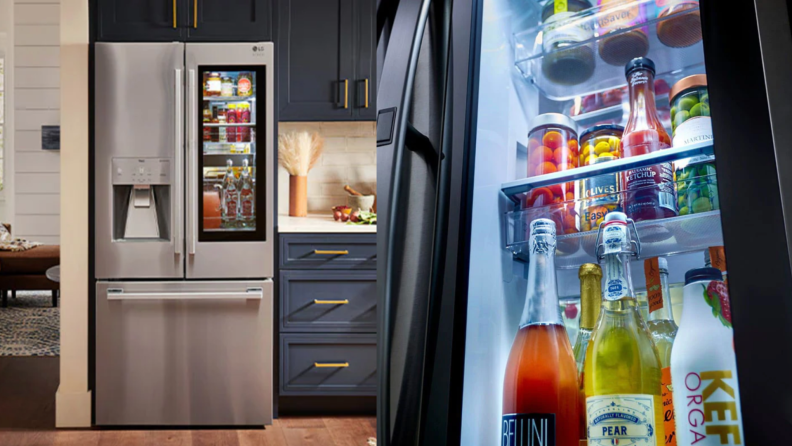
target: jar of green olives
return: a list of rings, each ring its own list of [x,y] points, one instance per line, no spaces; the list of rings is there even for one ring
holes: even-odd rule
[[[710,156],[701,156],[692,159],[684,168],[679,169],[675,172],[679,212],[680,216],[711,211],[719,209],[719,202],[714,158]]]
[[[713,140],[706,75],[701,74],[685,77],[672,86],[669,94],[671,106],[672,136],[672,145],[675,147]]]

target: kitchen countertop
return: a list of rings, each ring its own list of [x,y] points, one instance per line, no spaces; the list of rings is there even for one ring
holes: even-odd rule
[[[278,233],[376,233],[376,225],[349,225],[345,223],[338,222],[334,220],[332,214],[328,214],[309,213],[307,217],[293,217],[283,214],[278,214]]]

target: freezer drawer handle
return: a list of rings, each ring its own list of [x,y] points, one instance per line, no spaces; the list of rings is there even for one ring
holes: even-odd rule
[[[321,305],[344,305],[349,304],[349,300],[348,299],[340,300],[324,300],[314,299],[314,304]]]
[[[126,292],[122,289],[107,289],[107,300],[198,300],[219,299],[223,300],[240,299],[252,299],[259,300],[263,299],[263,288],[249,288],[244,292],[162,292],[158,293],[154,292]]]
[[[349,250],[314,250],[314,254],[335,255],[345,255],[349,254]]]
[[[345,368],[349,367],[349,363],[348,362],[340,363],[323,363],[315,362],[314,365],[317,368]]]

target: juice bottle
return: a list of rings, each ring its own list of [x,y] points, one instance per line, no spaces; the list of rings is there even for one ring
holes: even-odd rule
[[[587,348],[594,328],[600,313],[602,296],[601,289],[602,270],[598,264],[586,263],[579,268],[579,272],[581,300],[581,310],[580,327],[573,351],[579,376],[580,408],[580,439],[586,439],[586,413],[585,408],[584,367]]]
[[[657,349],[638,310],[631,279],[630,262],[632,255],[630,237],[627,230],[628,220],[625,214],[620,212],[610,212],[600,227],[603,242],[603,297],[600,315],[587,350],[584,370],[588,439],[589,445],[633,445],[660,446],[664,444],[664,414],[661,396],[661,365]]]
[[[712,446],[745,444],[742,425],[741,406],[736,365],[728,288],[722,280],[722,271],[716,268],[698,268],[685,273],[684,308],[674,347],[671,353],[671,376],[674,387],[673,398],[676,415],[677,441],[680,446]]]
[[[657,116],[654,92],[655,65],[649,58],[640,57],[634,59],[627,64],[625,69],[630,97],[630,112],[624,131],[621,144],[624,158],[647,154],[671,147],[671,139]],[[677,215],[672,163],[663,163],[657,165],[629,170],[624,173],[625,205],[625,213],[635,221],[669,218]]]
[[[530,258],[528,278],[528,294],[522,315],[520,327],[512,346],[506,368],[503,391],[503,407],[501,427],[501,445],[518,446],[536,445],[579,446],[579,403],[577,371],[570,343],[559,313],[555,270],[556,230],[555,223],[548,219],[535,219],[530,226]]]

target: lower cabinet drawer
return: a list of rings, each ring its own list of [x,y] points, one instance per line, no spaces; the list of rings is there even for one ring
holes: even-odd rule
[[[281,395],[376,395],[377,381],[376,367],[377,359],[376,334],[324,334],[320,335],[310,334],[281,334]]]

